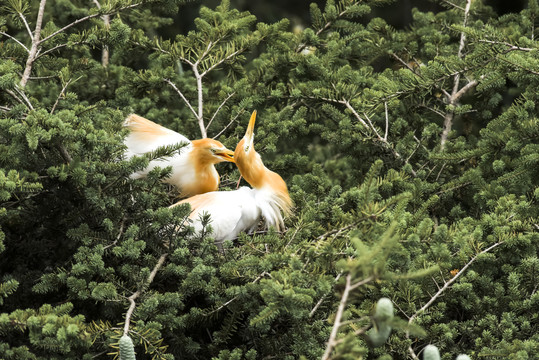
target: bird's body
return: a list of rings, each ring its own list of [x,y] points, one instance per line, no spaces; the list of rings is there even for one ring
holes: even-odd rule
[[[219,245],[225,240],[235,239],[241,231],[254,231],[262,215],[266,227],[274,226],[278,231],[284,228],[284,224],[282,212],[286,214],[290,212],[291,203],[286,184],[280,176],[265,167],[259,155],[253,148],[254,125],[257,112],[253,112],[246,134],[236,147],[234,157],[241,174],[252,187],[244,187],[231,191],[216,191],[198,195],[181,201],[173,206],[184,203],[190,203],[192,211],[190,216],[196,232],[200,232],[202,228],[201,215],[205,213],[209,214],[215,242]]]
[[[172,166],[171,176],[164,181],[178,188],[182,197],[191,196],[217,190],[219,185],[219,175],[216,170],[214,164],[224,161],[233,161],[232,152],[224,147],[220,142],[212,139],[204,139],[189,141],[185,136],[132,113],[126,120],[124,124],[130,131],[124,142],[127,147],[126,154],[127,158],[154,151],[160,147],[182,143],[187,144],[179,152],[171,156],[161,159],[152,160],[146,168],[132,175],[133,179],[144,177],[154,168]]]

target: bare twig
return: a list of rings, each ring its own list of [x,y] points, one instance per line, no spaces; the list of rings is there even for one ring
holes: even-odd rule
[[[219,106],[210,120],[206,126],[206,130],[208,129],[216,116],[221,109],[224,105],[235,93],[236,92],[232,92],[225,98]]]
[[[343,292],[335,318],[334,325],[331,332],[327,345],[326,349],[322,357],[322,360],[326,360],[330,358],[330,355],[335,345],[336,339],[340,325],[343,314],[346,307],[349,295],[351,283],[351,279],[352,275],[348,274],[346,277],[346,283],[345,288]]]
[[[72,158],[67,150],[63,144],[61,144],[57,146],[57,148],[59,152],[62,157],[67,163],[71,163],[72,162]]]
[[[225,132],[230,125],[235,122],[240,115],[244,112],[244,111],[243,107],[237,114],[234,118],[232,118],[228,124],[216,135],[212,138],[214,139],[218,137]],[[238,183],[239,185],[239,182]]]
[[[386,124],[384,136],[384,141],[388,142],[387,141],[388,135],[389,124],[388,113],[388,109],[387,102],[384,102],[385,110],[385,116]]]
[[[346,279],[345,288],[342,295],[337,312],[335,316],[334,325],[331,332],[328,340],[326,349],[322,357],[322,360],[328,360],[334,348],[338,343],[337,337],[338,331],[342,324],[341,320],[345,310],[350,292],[354,289],[371,281],[374,279],[372,276],[365,279],[352,284],[352,274],[347,274]]]
[[[40,43],[41,30],[46,1],[47,0],[41,0],[38,12],[35,29],[32,40],[32,43],[27,60],[24,72],[20,82],[20,87],[23,88],[25,87],[32,70],[32,67],[37,55],[38,47]]]
[[[131,295],[128,299],[130,305],[126,313],[126,317],[124,325],[123,335],[127,335],[129,333],[130,321],[136,306],[135,300],[142,294],[142,289],[139,289]],[[167,253],[162,254],[157,263],[150,274],[146,282],[145,286],[150,285],[153,281],[158,271],[161,267],[169,254]]]
[[[104,45],[102,51],[102,65],[103,67],[107,67],[109,62],[109,49],[107,45]],[[107,14],[102,17],[104,24],[105,28],[108,29],[110,25],[110,16],[111,15]],[[93,1],[98,9],[101,9],[101,6],[98,0],[93,0]]]
[[[183,94],[171,80],[167,79],[162,79],[167,83],[179,94],[182,99],[186,104],[191,111],[195,116],[195,117],[199,117],[198,116],[196,112],[193,108],[189,102]]]
[[[53,33],[40,40],[40,44],[41,44],[47,41],[66,30],[80,23],[94,18],[100,16],[102,16],[102,14],[92,14],[78,19],[56,31]],[[142,2],[127,5],[119,8],[109,13],[109,15],[117,13],[121,11],[133,8],[142,5]]]
[[[330,27],[333,23],[333,21],[329,21],[321,28],[316,32],[316,36],[320,35],[321,33]],[[296,49],[296,53],[301,53],[307,46],[307,44],[302,44]],[[340,13],[338,14],[336,19],[338,19],[344,15],[346,14],[346,13],[349,9],[347,8]]]
[[[242,48],[230,54],[216,63],[211,66],[199,75],[202,77],[204,77],[207,73],[223,63],[232,58],[238,54],[246,50],[246,48]]]
[[[125,216],[124,216],[120,224],[120,227],[119,232],[114,242],[108,245],[103,247],[103,250],[105,250],[111,247],[116,245],[123,234],[124,230],[125,223],[127,219]]]
[[[33,110],[34,108],[30,101],[26,95],[23,90],[16,87],[15,86],[15,91],[24,99],[25,103],[28,107],[29,109]]]
[[[468,90],[477,85],[477,81],[473,80],[459,90],[459,86],[461,73],[457,72],[454,76],[453,83],[453,89],[447,103],[451,106],[456,106],[460,97],[465,94]],[[444,150],[447,139],[452,127],[454,116],[454,110],[449,110],[444,117],[443,129],[440,142],[440,151]],[[466,44],[466,33],[462,30],[457,54],[458,58],[463,58],[463,51]],[[467,0],[464,12],[463,27],[467,26],[470,9],[472,0]]]
[[[198,68],[197,66],[193,66],[194,76],[195,74],[197,84],[198,102],[198,112],[196,115],[201,133],[202,138],[206,138],[207,136],[206,128],[204,124],[203,113],[203,92],[202,79],[202,75],[199,74]]]
[[[448,4],[460,10],[465,11],[465,9],[460,6],[453,3],[447,0],[442,0],[443,2]]]
[[[503,45],[508,46],[510,51],[516,51],[514,50],[521,51],[529,52],[535,50],[537,50],[538,49],[523,47],[517,46],[507,42],[495,41],[491,40],[479,39],[478,41],[480,42],[498,45]]]
[[[0,34],[5,36],[11,39],[21,46],[29,53],[30,51],[24,44],[14,37],[4,32],[1,32],[0,30]]]
[[[69,85],[73,80],[74,79],[69,79],[64,86],[60,92],[51,110],[50,114],[52,115],[56,108],[62,95],[64,95],[65,90],[66,90]]]
[[[408,323],[411,324],[415,319],[429,308],[443,293],[445,291],[464,273],[481,254],[487,253],[498,246],[504,242],[497,242],[482,251],[469,260],[467,264],[460,269],[460,271],[442,286],[431,298],[427,303],[412,315],[409,319]],[[410,345],[408,350],[410,354],[414,359],[419,359]],[[406,334],[406,338],[409,338],[409,333],[407,330]]]
[[[33,36],[33,35],[30,27],[24,14],[20,13],[18,13],[23,22],[28,33],[31,39]]]
[[[309,317],[310,319],[321,305],[329,293],[329,292],[325,294],[320,298],[320,299],[315,305],[311,311],[309,315]],[[339,280],[342,275],[342,270],[336,277],[334,281],[335,283]]]

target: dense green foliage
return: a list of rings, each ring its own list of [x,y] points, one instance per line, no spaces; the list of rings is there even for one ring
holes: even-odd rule
[[[538,2],[531,0],[521,12],[499,15],[483,0],[440,1],[439,12],[412,11],[413,21],[406,29],[396,29],[371,13],[382,13],[389,0],[328,0],[324,6],[310,5],[310,23],[292,26],[287,19],[267,25],[250,13],[237,11],[227,0],[215,8],[202,7],[189,32],[163,36],[185,4],[178,0],[44,1],[2,0],[0,23],[0,349],[1,359],[103,359],[115,357],[134,358],[128,339],[133,339],[137,359],[392,359],[419,358],[427,344],[435,344],[444,360],[467,354],[472,358],[533,359],[539,351],[539,119]],[[183,206],[169,209],[177,194],[160,181],[171,169],[155,169],[147,179],[130,179],[128,175],[175,148],[123,161],[123,118],[134,112],[193,138],[214,137],[233,149],[244,132],[252,109],[258,111],[255,145],[267,166],[285,178],[295,206],[285,232],[257,232],[225,243],[225,252],[219,252],[211,239],[211,219],[206,219],[208,232],[196,238],[184,223],[190,209]],[[223,190],[234,189],[240,174],[233,164],[219,164]]]

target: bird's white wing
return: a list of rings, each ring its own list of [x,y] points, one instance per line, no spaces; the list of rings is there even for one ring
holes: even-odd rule
[[[213,230],[212,235],[218,245],[225,240],[230,240],[236,238],[241,231],[248,231],[255,227],[258,222],[260,215],[260,210],[256,203],[254,190],[243,186],[242,188],[232,191],[218,191],[197,195],[179,202],[182,203],[190,203],[192,210],[191,218],[196,232],[202,231],[202,224],[200,220],[200,216],[205,213],[210,214],[210,223]]]
[[[126,152],[127,157],[138,155],[153,151],[162,146],[174,145],[180,143],[185,143],[189,144],[187,148],[181,148],[181,154],[186,154],[192,146],[190,141],[184,136],[172,130],[168,129],[138,115],[132,114],[127,117],[123,125],[130,130],[130,132],[124,141],[125,144],[128,148]]]

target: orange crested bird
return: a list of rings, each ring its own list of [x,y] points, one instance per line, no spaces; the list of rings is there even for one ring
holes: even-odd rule
[[[171,206],[175,206],[185,203],[190,203],[192,212],[190,216],[196,232],[200,232],[202,228],[200,216],[205,213],[209,214],[215,242],[220,247],[224,240],[231,240],[237,237],[240,232],[245,231],[252,232],[257,226],[262,215],[264,219],[266,228],[273,226],[278,230],[284,229],[283,215],[291,212],[292,203],[285,183],[281,176],[265,167],[260,156],[254,149],[254,127],[256,116],[256,110],[252,115],[245,135],[237,145],[234,154],[235,162],[241,174],[252,187],[242,187],[236,190],[228,191],[215,191],[197,195],[183,200]]]
[[[181,197],[186,197],[217,190],[220,182],[219,175],[215,168],[214,164],[225,161],[234,162],[234,153],[218,141],[207,138],[190,141],[182,135],[135,114],[131,114],[126,119],[123,125],[131,131],[123,142],[127,147],[126,154],[128,158],[153,151],[162,146],[173,145],[180,143],[188,144],[177,153],[169,157],[150,161],[149,166],[143,170],[132,174],[131,178],[138,178],[145,177],[149,171],[156,167],[172,166],[172,175],[163,181],[178,187]]]

